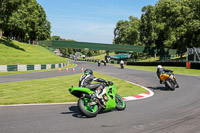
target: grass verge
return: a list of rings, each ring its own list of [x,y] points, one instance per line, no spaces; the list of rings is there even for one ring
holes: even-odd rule
[[[4,83],[0,84],[0,105],[19,104],[44,103],[51,103],[72,102],[77,102],[78,99],[70,94],[68,90],[72,85],[74,86],[78,86],[79,79],[82,74],[76,74],[74,75],[66,76],[50,78],[33,80],[16,82],[6,83]],[[94,72],[95,77],[100,77],[106,80],[108,80],[113,81],[117,89],[117,93],[122,96],[127,96],[134,95],[146,92],[148,92],[148,91],[138,86],[132,84],[120,79]]]
[[[196,69],[188,69],[185,67],[176,67],[166,66],[162,66],[167,69],[173,70],[175,74],[180,74],[189,75],[200,76],[200,70]],[[128,68],[141,70],[154,71],[156,72],[157,70],[157,66],[134,66],[126,65],[125,68]],[[116,65],[119,66],[119,65],[120,64]]]

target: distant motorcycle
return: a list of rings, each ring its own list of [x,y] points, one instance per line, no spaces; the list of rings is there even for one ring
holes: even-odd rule
[[[101,64],[101,61],[98,61],[98,66],[102,65]]]
[[[164,81],[165,86],[171,90],[174,91],[176,87],[177,89],[179,86],[177,82],[174,74],[172,73],[173,71],[170,72],[168,72],[160,75],[160,79],[163,83]]]
[[[124,69],[124,61],[122,60],[121,59],[120,64],[121,69]]]
[[[106,61],[104,61],[104,66],[106,66]]]

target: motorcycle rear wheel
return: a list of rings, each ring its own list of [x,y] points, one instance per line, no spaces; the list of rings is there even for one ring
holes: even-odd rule
[[[82,113],[88,117],[96,117],[97,113],[98,115],[99,109],[97,105],[90,105],[91,102],[93,102],[93,100],[88,98],[80,98],[78,101],[78,105],[79,109]]]
[[[173,80],[168,78],[167,80],[166,78],[165,85],[172,91],[176,90],[175,89],[175,84]]]
[[[120,97],[117,93],[115,98],[116,100],[116,109],[122,111],[120,110],[125,110],[126,106],[125,102],[124,101],[121,96]]]

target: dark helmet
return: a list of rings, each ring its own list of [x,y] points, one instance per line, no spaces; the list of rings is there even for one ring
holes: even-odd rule
[[[93,71],[90,69],[86,69],[84,72],[85,75],[89,75],[87,74],[93,75]]]

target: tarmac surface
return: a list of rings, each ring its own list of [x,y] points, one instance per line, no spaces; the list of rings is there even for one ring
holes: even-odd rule
[[[96,63],[76,62],[77,66],[74,73],[70,68],[68,74],[63,68],[62,72],[52,71],[11,75],[0,76],[0,83],[19,81],[37,79],[61,76],[73,74],[81,72],[81,66],[85,69],[88,68],[100,73],[105,74],[141,85],[150,89],[154,92],[154,96],[152,97],[140,100],[126,102],[127,106],[126,110],[122,111],[117,111],[115,110],[98,114],[96,118],[88,118],[81,116],[76,104],[76,103],[63,104],[43,105],[21,106],[8,106],[0,107],[0,133],[74,133],[103,133],[101,132],[110,133],[183,133],[200,133],[200,86],[200,76],[195,76],[179,75],[174,72],[180,87],[174,91],[170,91],[160,84],[155,72],[130,69],[121,69],[118,67],[110,65],[98,67]]]

